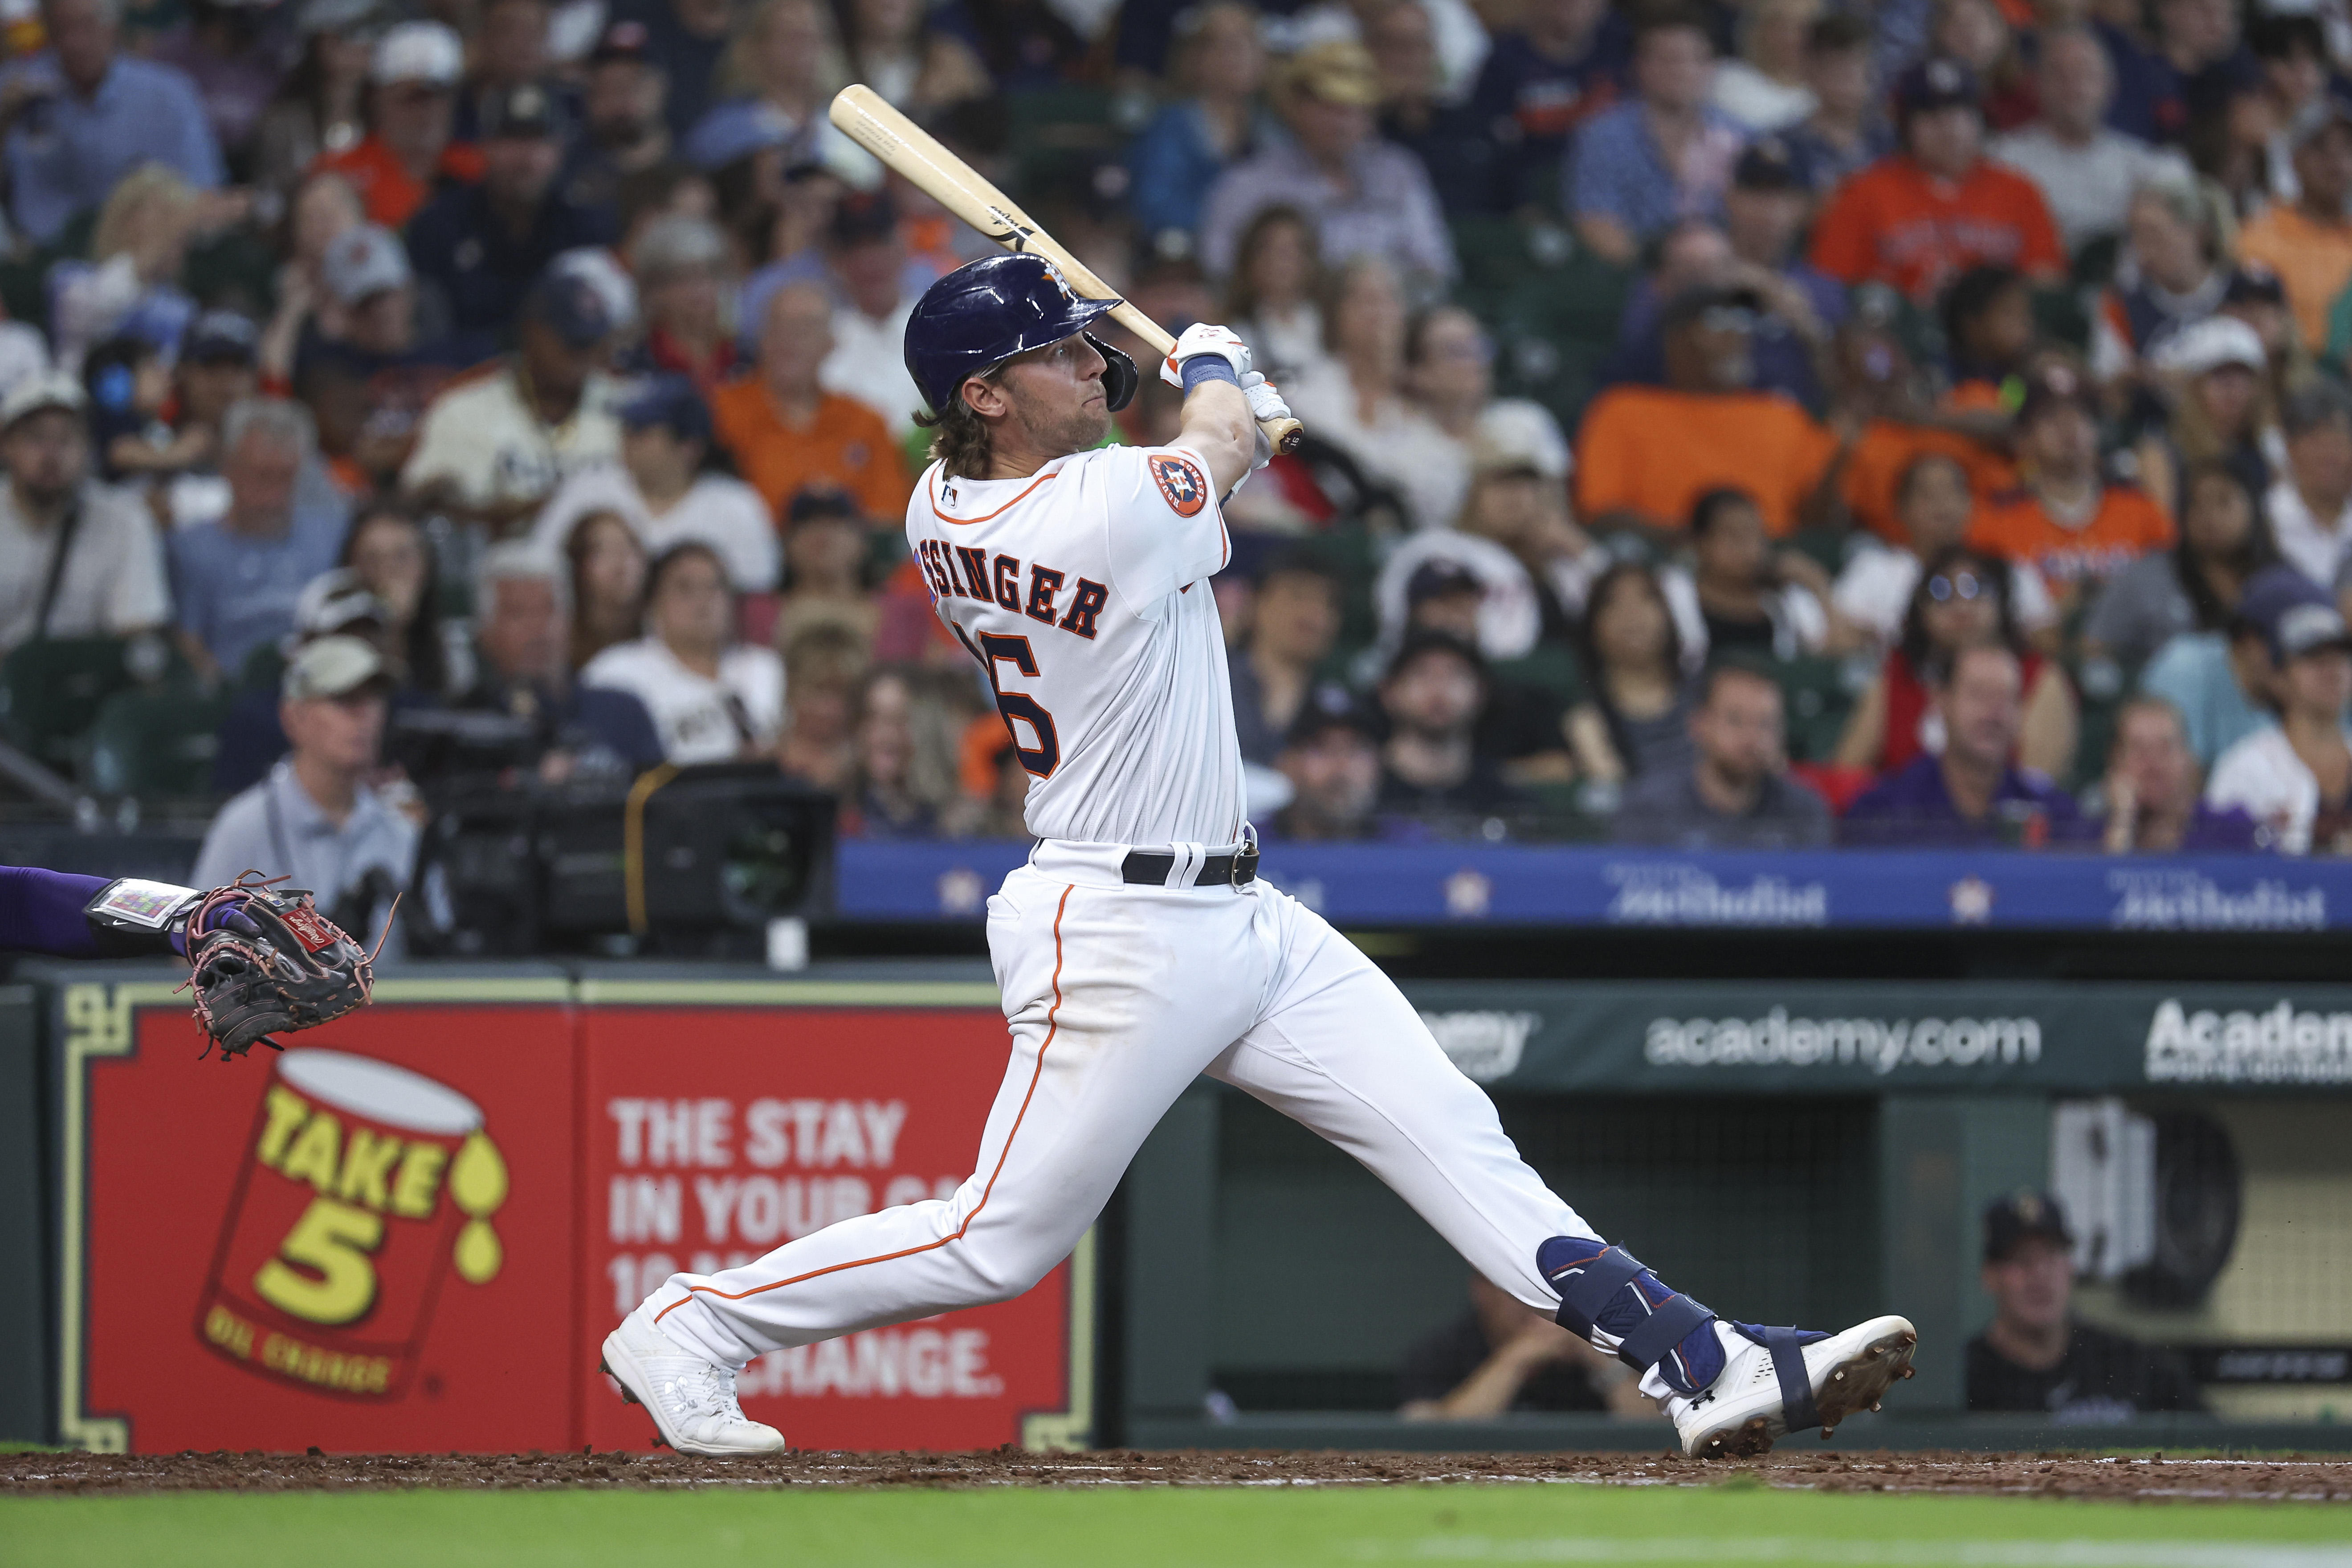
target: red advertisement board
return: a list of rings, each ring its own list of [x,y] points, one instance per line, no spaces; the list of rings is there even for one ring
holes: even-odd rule
[[[583,1335],[592,1344],[670,1273],[730,1268],[843,1217],[951,1193],[969,1172],[1010,1050],[1001,1015],[967,1009],[596,1006],[583,1009],[586,1234]],[[778,1426],[797,1448],[964,1448],[1023,1441],[1029,1419],[1069,1406],[1070,1264],[1017,1300],[761,1356],[738,1383],[747,1414]],[[646,1446],[652,1424],[597,1387],[589,1397],[586,1440],[600,1448]]]
[[[734,1005],[675,1005],[710,987],[619,986],[660,1005],[574,1005],[572,981],[541,976],[398,984],[362,1013],[236,1063],[196,1060],[201,1040],[168,985],[73,984],[58,991],[66,1142],[62,1428],[68,1441],[101,1448],[425,1451],[646,1447],[653,1429],[597,1373],[595,1346],[619,1316],[673,1270],[725,1268],[845,1215],[950,1192],[969,1171],[1008,1049],[1002,1016],[982,1006],[794,1006],[815,988],[777,984],[724,986]],[[934,1448],[1069,1443],[1085,1431],[1092,1302],[1090,1250],[1020,1300],[761,1357],[740,1383],[747,1411],[782,1428],[796,1447]],[[881,987],[834,987],[821,995],[889,996]]]
[[[378,1005],[238,1063],[195,1059],[201,1042],[181,1005],[111,1006],[104,986],[68,987],[68,1045],[79,1016],[119,1012],[123,1050],[86,1056],[82,1212],[84,1420],[133,1449],[514,1450],[566,1447],[576,1425],[574,1031],[568,1006]]]

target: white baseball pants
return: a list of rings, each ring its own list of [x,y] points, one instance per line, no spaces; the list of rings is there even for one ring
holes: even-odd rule
[[[1124,885],[1118,872],[1125,847],[1046,842],[989,902],[988,939],[1013,1041],[1007,1074],[986,1122],[975,1172],[954,1194],[846,1219],[719,1274],[672,1276],[643,1308],[677,1343],[737,1368],[766,1352],[1020,1295],[1065,1258],[1097,1217],[1143,1139],[1199,1072],[1234,1085],[1321,1134],[1385,1181],[1487,1279],[1549,1315],[1559,1300],[1536,1271],[1538,1247],[1549,1237],[1595,1234],[1522,1162],[1486,1096],[1452,1064],[1394,984],[1318,914],[1266,884],[1189,888]]]

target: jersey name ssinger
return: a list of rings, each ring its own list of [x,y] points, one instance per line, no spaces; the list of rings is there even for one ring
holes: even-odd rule
[[[983,666],[1030,780],[1024,816],[1037,837],[1159,847],[1174,844],[1235,845],[1243,836],[1244,792],[1220,618],[1207,580],[1228,562],[1231,547],[1203,459],[1183,447],[1110,447],[1059,458],[1027,478],[983,480],[948,477],[937,462],[925,471],[908,504],[907,536],[940,618]]]

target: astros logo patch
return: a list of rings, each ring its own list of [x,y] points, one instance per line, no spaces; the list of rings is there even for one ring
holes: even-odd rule
[[[1148,459],[1150,473],[1166,500],[1178,516],[1192,517],[1201,510],[1208,497],[1207,484],[1198,468],[1190,461],[1181,458],[1156,456]]]

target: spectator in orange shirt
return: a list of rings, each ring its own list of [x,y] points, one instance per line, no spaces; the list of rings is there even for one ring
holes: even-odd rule
[[[1975,265],[2008,266],[2033,279],[2056,279],[2064,274],[2067,259],[2046,205],[2032,181],[1983,157],[1984,124],[1975,74],[1958,60],[1937,57],[1905,71],[1895,89],[1903,150],[1881,160],[1848,182],[1828,205],[1813,233],[1813,265],[1851,285],[1872,280],[1889,282],[1922,304],[1933,300],[1951,279]]]
[[[893,525],[903,514],[911,486],[881,416],[855,399],[822,390],[817,373],[833,347],[831,301],[821,286],[794,283],[777,289],[767,302],[752,373],[717,390],[711,397],[716,434],[733,457],[741,477],[760,492],[778,519],[784,518],[794,497],[814,482],[847,492],[867,517]]]
[[[2352,218],[2347,216],[2347,198],[2352,198],[2352,112],[2331,95],[2324,95],[2296,123],[2293,163],[2301,192],[2294,203],[2275,203],[2244,226],[2240,237],[2241,258],[2266,265],[2281,279],[2305,345],[2314,349],[2326,342],[2330,308],[2352,278]]]
[[[347,149],[320,156],[312,171],[338,173],[360,195],[371,222],[397,232],[424,204],[442,176],[468,180],[479,177],[479,157],[470,146],[452,144],[456,87],[464,68],[464,48],[456,34],[437,22],[418,21],[396,25],[377,42],[370,66],[369,134]]]
[[[1901,301],[1886,285],[1874,285],[1857,291],[1853,311],[1835,342],[1840,387],[1837,414],[1860,427],[1841,479],[1841,494],[1852,523],[1900,548],[1909,542],[1897,502],[1903,475],[1925,456],[1948,458],[1964,468],[1972,495],[1980,500],[2014,487],[2017,473],[2007,449],[2009,414],[1995,397],[1993,409],[1938,405],[1895,329]]]
[[[2172,525],[2153,501],[2136,488],[2106,484],[2101,472],[2096,404],[2086,379],[2067,365],[2046,366],[2029,384],[2014,426],[2022,482],[2019,489],[1993,500],[1970,533],[1970,543],[2039,572],[2062,608],[2075,602],[2083,591],[2147,552],[2171,543]]]
[[[1628,522],[1660,530],[1680,529],[1699,495],[1722,486],[1741,489],[1753,495],[1772,535],[1783,536],[1824,510],[1844,451],[1843,443],[1792,401],[1753,390],[1752,334],[1762,302],[1752,290],[1734,288],[1690,289],[1669,303],[1663,320],[1666,386],[1619,385],[1605,389],[1589,406],[1580,431],[1576,479],[1580,515],[1597,526]]]

